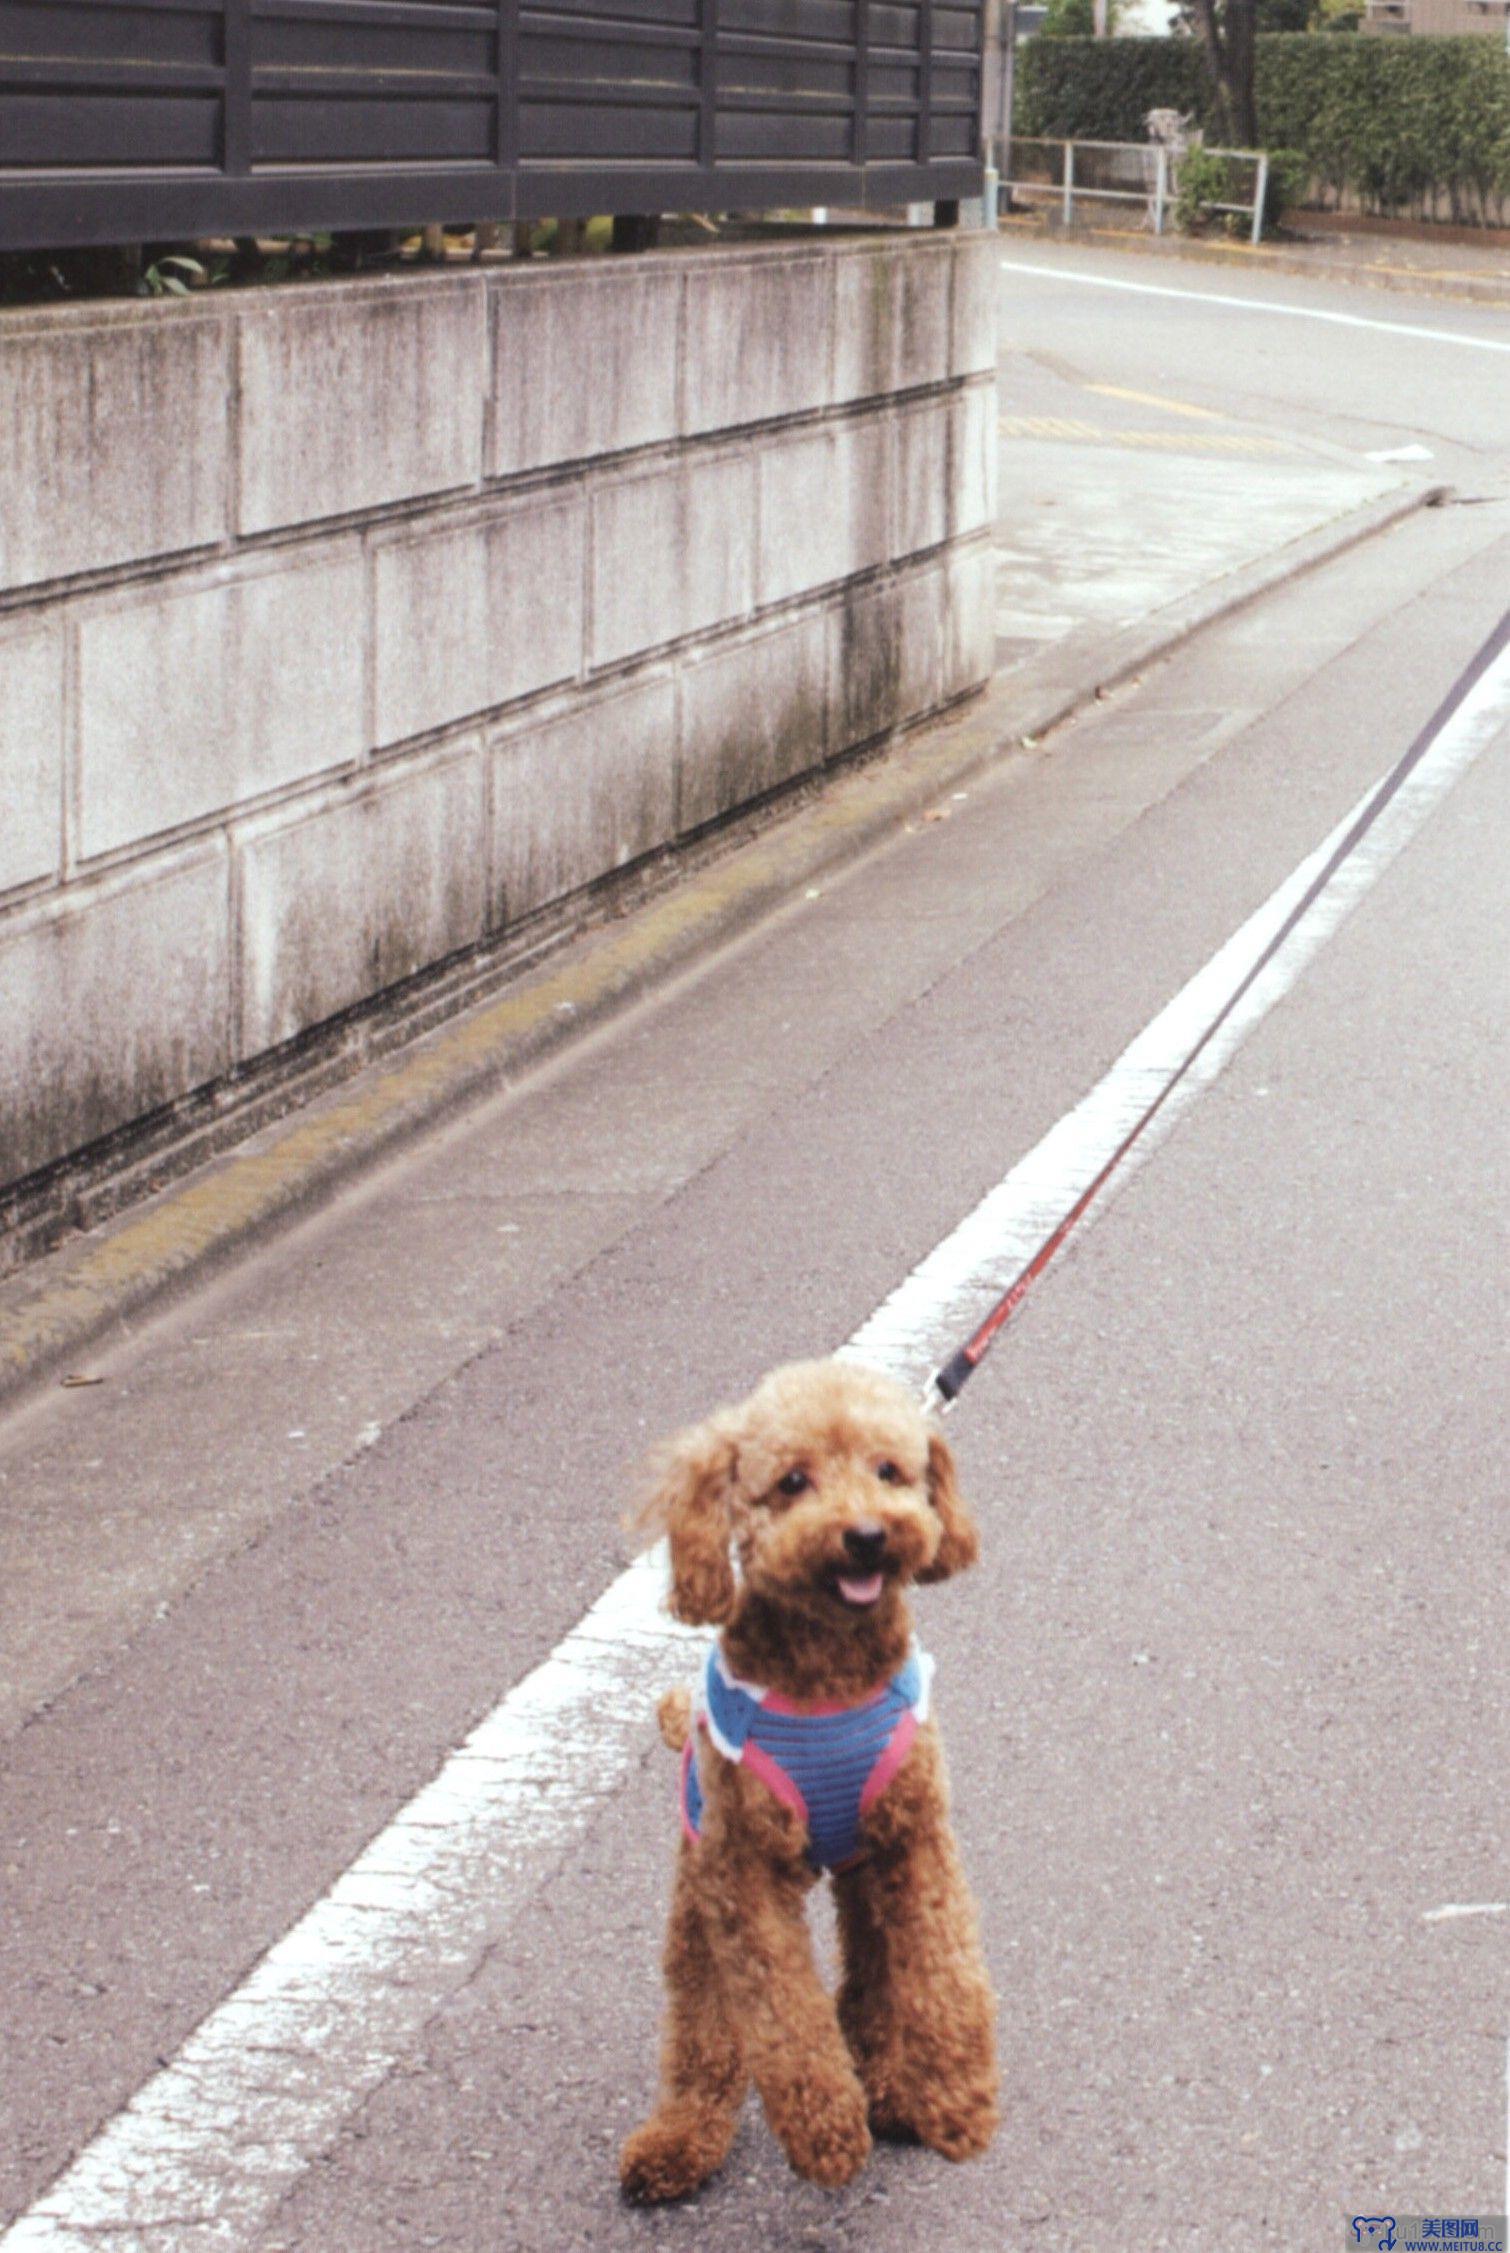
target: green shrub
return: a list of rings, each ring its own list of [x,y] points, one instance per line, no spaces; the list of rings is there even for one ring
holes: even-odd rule
[[[1262,225],[1267,232],[1279,226],[1287,212],[1303,202],[1310,187],[1312,173],[1311,161],[1303,151],[1291,148],[1271,148],[1268,153],[1269,160]]]
[[[1157,106],[1204,113],[1209,97],[1201,55],[1193,41],[1179,39],[1123,38],[1099,41],[1063,39],[1034,39],[1023,47],[1017,60],[1014,129],[1026,136],[1141,141],[1147,138],[1144,119]]]
[[[1174,224],[1181,234],[1198,234],[1215,217],[1215,205],[1234,201],[1228,194],[1228,159],[1204,149],[1191,149],[1179,162],[1174,193]]]
[[[1510,203],[1510,55],[1487,37],[1342,38],[1305,34],[1266,34],[1256,41],[1256,96],[1262,138],[1286,159],[1280,209],[1301,199],[1301,167],[1325,200],[1349,200],[1367,211],[1446,215],[1458,220],[1497,223]],[[1194,41],[1179,39],[1062,40],[1029,42],[1018,60],[1015,130],[1032,136],[1143,141],[1147,111],[1160,106],[1182,110],[1210,131],[1216,105],[1201,53]]]
[[[1177,167],[1174,211],[1175,225],[1183,232],[1201,232],[1214,218],[1231,216],[1217,213],[1215,206],[1236,202],[1244,194],[1246,182],[1235,177],[1241,168],[1231,159],[1197,147],[1182,157]]]
[[[1229,233],[1248,234],[1251,220],[1240,210],[1218,210],[1219,206],[1238,206],[1251,199],[1254,191],[1253,163],[1197,147],[1178,162],[1173,212],[1176,226],[1186,232],[1200,231],[1219,219]],[[1262,218],[1263,229],[1272,230],[1308,188],[1311,171],[1309,160],[1300,151],[1270,150]]]

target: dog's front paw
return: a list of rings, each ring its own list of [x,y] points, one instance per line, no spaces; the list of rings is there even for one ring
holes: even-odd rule
[[[873,2138],[884,2141],[914,2142],[918,2139],[903,2104],[899,2101],[893,2084],[899,2061],[889,2049],[878,2046],[868,2053],[856,2056],[856,2064],[867,2101],[868,2125]]]
[[[953,2161],[963,2161],[983,2154],[993,2137],[1000,2119],[994,2082],[974,2087],[970,2085],[927,2089],[915,2093],[904,2107],[906,2125],[921,2143]]]
[[[887,2093],[872,2093],[869,2102],[869,2125],[873,2138],[883,2141],[902,2143],[916,2143],[920,2140],[910,2119]]]
[[[788,2091],[780,2119],[772,2123],[794,2170],[824,2188],[839,2188],[851,2181],[869,2157],[872,2146],[865,2098],[857,2082],[837,2086],[807,2081]]]
[[[636,2203],[661,2203],[684,2198],[697,2189],[723,2163],[731,2138],[727,2123],[706,2118],[700,2110],[678,2106],[655,2114],[627,2138],[620,2155],[620,2181],[625,2196]]]

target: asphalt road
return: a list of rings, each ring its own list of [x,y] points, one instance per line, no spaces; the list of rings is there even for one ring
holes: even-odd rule
[[[1073,379],[1177,400],[1246,420],[1279,436],[1334,443],[1352,454],[1421,446],[1430,456],[1421,471],[1454,480],[1464,493],[1504,495],[1510,463],[1505,402],[1510,393],[1510,324],[1497,306],[1342,288],[1307,276],[1197,271],[1178,263],[1012,240],[1004,246],[1004,296],[1017,326],[1010,348]]]
[[[1204,635],[1128,693],[958,799],[522,1087],[438,1135],[92,1367],[105,1383],[38,1401],[0,1433],[10,1537],[52,1626],[0,1759],[0,2215],[35,2213],[10,2244],[275,2253],[843,2246],[955,2253],[1346,2244],[1351,2213],[1504,2211],[1510,2023],[1504,1465],[1507,748],[1502,732],[1013,1326],[951,1427],[986,1537],[979,1571],[922,1599],[965,1854],[1001,1999],[1005,2123],[990,2155],[967,2169],[893,2150],[838,2196],[790,2178],[753,2112],[721,2180],[689,2209],[642,2216],[618,2205],[612,2154],[653,2088],[659,1933],[674,1837],[671,1768],[640,1703],[617,1751],[546,1819],[518,1813],[454,1961],[420,1921],[400,1962],[341,1961],[319,2044],[353,2071],[349,2103],[289,2173],[302,2101],[298,2043],[261,2030],[156,2121],[158,2153],[185,2154],[182,2197],[43,2211],[48,2184],[576,1624],[626,1561],[621,1504],[644,1441],[745,1388],[768,1364],[836,1346],[1057,1120],[1390,764],[1505,608],[1510,575],[1501,355],[1027,275],[1017,247],[1003,281],[1006,415],[1019,353],[1066,385],[1107,384],[1271,426],[1348,454],[1415,441],[1484,499],[1424,513]],[[1495,337],[1505,324],[1479,308],[1325,293],[1329,309]],[[1211,290],[1161,266],[1076,256],[1086,272]]]

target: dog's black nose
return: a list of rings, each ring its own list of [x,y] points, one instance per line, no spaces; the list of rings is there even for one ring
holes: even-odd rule
[[[880,1564],[885,1554],[887,1538],[884,1528],[869,1524],[846,1526],[843,1535],[843,1544],[848,1557],[859,1566],[873,1570]]]

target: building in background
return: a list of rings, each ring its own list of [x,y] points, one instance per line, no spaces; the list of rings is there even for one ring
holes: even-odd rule
[[[1510,47],[1510,0],[1367,0],[1361,29],[1366,33],[1444,36],[1470,35],[1491,37]]]

